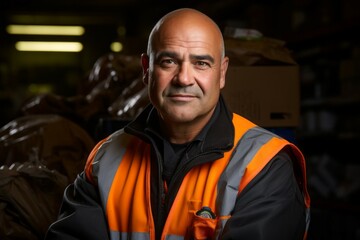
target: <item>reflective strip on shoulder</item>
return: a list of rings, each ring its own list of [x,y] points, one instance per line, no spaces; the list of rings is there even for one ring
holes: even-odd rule
[[[288,143],[287,141],[281,138],[276,137],[272,137],[268,144],[264,144],[262,148],[258,151],[252,160],[246,167],[246,171],[241,181],[239,189],[239,194],[248,184],[267,164],[281,149],[285,147]]]
[[[94,178],[97,178],[98,184],[102,188],[99,188],[101,198],[104,210],[106,209],[106,205],[111,185],[114,177],[118,169],[118,167],[124,155],[128,145],[133,137],[122,130],[119,130],[113,134],[101,145],[96,154],[92,165]]]
[[[245,173],[245,171],[248,165],[258,152],[260,148],[265,145],[268,141],[277,136],[272,133],[262,128],[258,127],[255,127],[248,130],[238,142],[232,154],[231,159],[228,165],[220,178],[218,185],[218,194],[217,205],[220,209],[217,210],[221,216],[229,216],[235,204],[237,196],[239,192],[239,186]]]
[[[94,159],[96,154],[101,146],[107,139],[108,138],[105,138],[97,143],[92,150],[89,155],[86,162],[84,172],[85,170],[86,179],[94,185],[97,185],[97,180],[96,176],[93,176],[93,161]]]

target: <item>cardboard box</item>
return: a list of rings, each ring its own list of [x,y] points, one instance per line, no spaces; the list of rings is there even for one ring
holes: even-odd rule
[[[291,66],[229,66],[227,73],[226,83],[222,93],[227,103],[231,110],[247,118],[262,127],[297,127],[299,123],[300,102],[299,75],[299,67],[295,65]]]

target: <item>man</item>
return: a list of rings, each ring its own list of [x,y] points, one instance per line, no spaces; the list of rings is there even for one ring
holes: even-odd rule
[[[305,239],[308,218],[309,198],[306,188],[305,164],[301,152],[292,144],[229,111],[220,93],[225,84],[225,77],[229,60],[224,54],[225,50],[221,31],[209,17],[193,9],[179,9],[167,14],[155,25],[149,37],[147,54],[141,56],[144,82],[147,86],[151,104],[131,123],[97,144],[89,157],[84,171],[65,192],[63,205],[58,219],[49,229],[46,239],[252,239]]]

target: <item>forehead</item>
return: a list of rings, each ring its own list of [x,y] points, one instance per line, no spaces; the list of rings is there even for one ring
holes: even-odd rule
[[[215,47],[214,42],[211,38],[200,32],[192,31],[188,30],[184,31],[172,31],[161,33],[158,39],[154,42],[155,50],[167,49],[171,49],[175,50],[176,49],[180,50],[182,49],[186,49],[190,51],[214,51]]]
[[[215,54],[219,53],[221,49],[221,37],[219,33],[213,24],[206,21],[202,19],[198,20],[191,18],[173,18],[162,22],[153,37],[153,42],[152,46],[154,51],[159,51],[168,49],[177,50],[175,49],[182,50],[180,49],[191,51],[202,51],[210,53]]]

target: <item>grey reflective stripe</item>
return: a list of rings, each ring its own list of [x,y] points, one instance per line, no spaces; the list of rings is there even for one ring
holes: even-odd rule
[[[265,144],[272,138],[277,136],[265,129],[256,126],[256,127],[249,129],[242,137],[238,142],[233,152],[228,165],[227,166],[221,176],[218,183],[218,190],[216,203],[217,211],[220,216],[230,216],[233,209],[234,209],[236,200],[239,190],[240,183],[245,171],[246,167],[253,158],[254,156],[264,144]],[[228,218],[224,218],[219,221],[217,226],[216,233],[216,239],[219,239],[224,228]]]
[[[111,231],[110,234],[110,239],[113,240],[129,240],[127,239],[136,240],[150,240],[150,235],[149,233],[137,232],[130,232],[132,233],[123,232]],[[184,238],[183,236],[175,235],[169,235],[165,237],[165,240],[183,240]]]
[[[309,227],[310,223],[311,216],[310,209],[311,208],[307,208],[306,211],[306,228],[305,232],[308,232]]]
[[[101,200],[103,205],[103,209],[106,209],[106,206],[111,185],[119,165],[123,157],[131,138],[128,134],[124,133],[123,130],[119,130],[110,136],[108,140],[102,144],[95,156],[93,163],[93,174],[96,179],[97,177],[98,185],[102,187],[99,188]]]
[[[126,233],[122,232],[112,231],[110,233],[110,239],[113,240],[126,240],[130,239],[137,240],[150,240],[150,235],[149,233],[137,232]]]
[[[184,238],[184,236],[174,235],[167,235],[165,238],[165,240],[183,240]]]
[[[234,208],[239,189],[240,183],[247,165],[252,160],[254,156],[264,144],[265,144],[272,138],[276,136],[272,133],[264,129],[257,127],[255,127],[248,130],[238,142],[233,152],[229,163],[220,177],[218,185],[217,202],[218,207],[217,212],[222,216],[228,216]]]
[[[215,233],[216,238],[214,239],[220,239],[221,235],[222,232],[228,219],[228,218],[224,219],[220,219],[218,220],[216,228]]]

